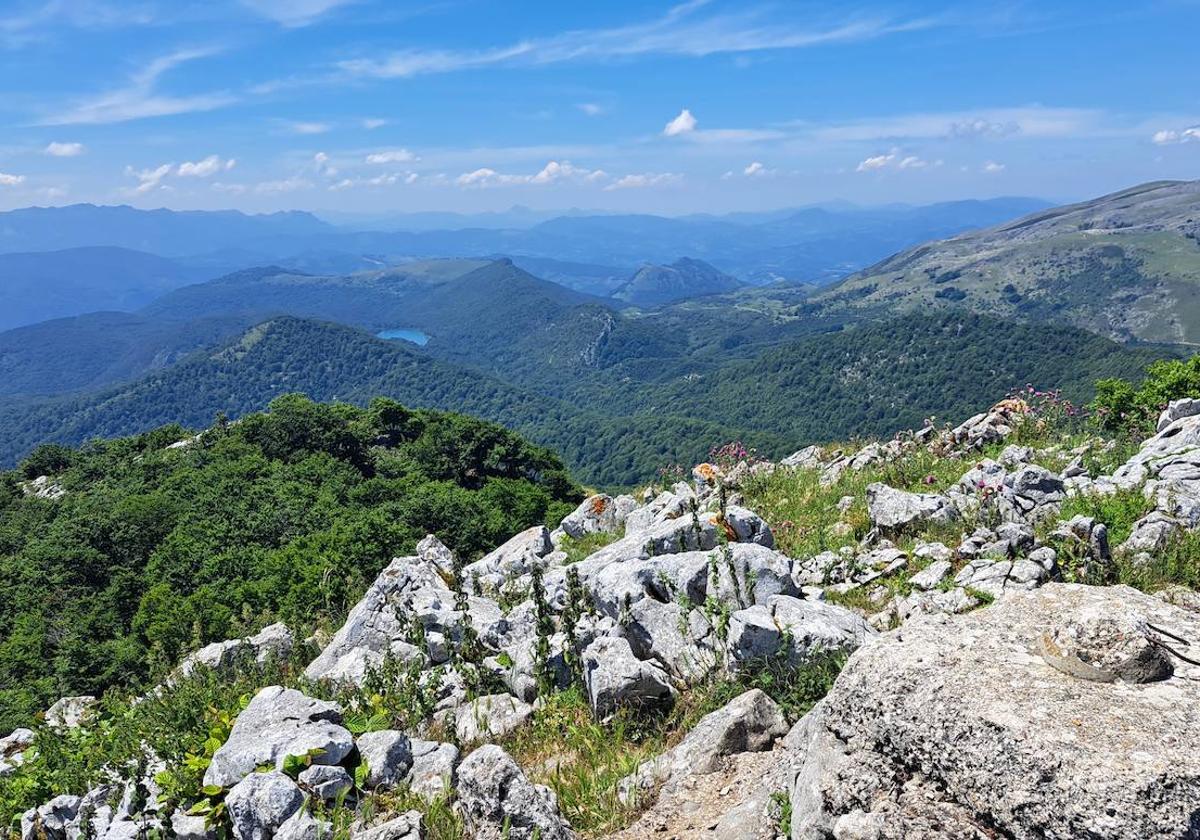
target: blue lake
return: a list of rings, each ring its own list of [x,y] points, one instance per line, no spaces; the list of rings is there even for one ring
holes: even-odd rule
[[[408,328],[395,328],[381,331],[376,334],[380,338],[390,340],[405,340],[423,346],[428,343],[429,337],[426,333],[419,330]]]

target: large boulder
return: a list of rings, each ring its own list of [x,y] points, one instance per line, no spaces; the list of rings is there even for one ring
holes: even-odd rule
[[[867,503],[869,515],[874,526],[886,532],[896,531],[921,523],[929,522],[941,524],[949,523],[958,518],[957,511],[948,498],[939,495],[911,493],[893,488],[877,481],[867,486]]]
[[[530,783],[514,760],[497,745],[483,745],[467,756],[459,767],[458,802],[469,836],[476,840],[574,840],[575,834],[560,814],[553,794],[549,789]]]
[[[233,835],[236,840],[272,840],[277,830],[304,804],[304,795],[295,782],[282,772],[274,771],[265,773],[252,773],[235,785],[226,796],[225,803],[229,816]]]
[[[497,590],[507,581],[527,574],[531,571],[534,564],[554,550],[549,529],[539,525],[521,532],[479,560],[466,566],[463,570],[465,581],[472,586],[478,584],[481,589]]]
[[[476,743],[493,738],[501,738],[528,722],[533,715],[534,707],[508,694],[495,694],[477,698],[460,706],[455,713],[455,731],[459,742],[465,744]]]
[[[787,721],[778,705],[760,689],[751,689],[721,708],[705,716],[677,746],[639,766],[636,772],[620,782],[620,790],[623,800],[629,800],[634,791],[650,789],[658,785],[676,783],[693,774],[707,774],[720,770],[725,757],[733,754],[766,750],[788,731]]]
[[[803,600],[788,596],[774,596],[765,603],[734,612],[729,623],[727,651],[730,666],[736,669],[753,669],[769,663],[782,661],[793,667],[802,665],[823,653],[854,650],[876,633],[858,614],[847,609],[820,601]]]
[[[624,528],[626,517],[639,506],[633,497],[626,495],[614,497],[604,494],[597,494],[587,498],[573,512],[563,519],[559,526],[566,535],[574,539],[581,539],[589,534],[600,533],[615,533]]]
[[[1036,590],[1011,592],[991,607],[960,616],[919,616],[852,655],[827,698],[786,737],[798,757],[791,795],[794,840],[820,837],[1033,838],[1103,838],[1194,837],[1200,835],[1200,668],[1175,658],[1169,670],[1146,651],[1175,643],[1168,635],[1200,639],[1200,615],[1126,587],[1098,588],[1072,584],[1051,584]]]
[[[363,598],[351,611],[345,623],[317,658],[306,667],[305,676],[312,680],[359,681],[367,668],[378,667],[388,653],[403,661],[423,655],[409,643],[412,613],[419,611],[428,614],[447,615],[453,612],[454,595],[433,564],[414,556],[395,559],[376,579]]]
[[[363,734],[357,739],[357,746],[361,759],[366,762],[367,770],[363,785],[368,790],[393,786],[404,781],[413,763],[412,745],[406,733],[394,730],[383,730]]]
[[[583,679],[591,707],[598,717],[605,717],[620,708],[647,709],[668,707],[673,703],[675,693],[668,674],[656,663],[636,659],[627,639],[616,637],[600,637],[586,648],[582,655]]]
[[[293,635],[285,624],[275,623],[247,638],[215,642],[188,655],[178,664],[177,675],[186,677],[199,668],[219,669],[227,667],[243,656],[262,666],[272,657],[286,657],[291,653],[294,642]]]
[[[311,698],[298,691],[277,686],[270,686],[259,691],[238,717],[225,744],[216,751],[204,776],[204,784],[225,787],[235,784],[262,765],[272,765],[281,770],[288,756],[312,756],[312,763],[334,765],[346,758],[355,746],[351,733],[341,725],[341,711],[335,704]]]

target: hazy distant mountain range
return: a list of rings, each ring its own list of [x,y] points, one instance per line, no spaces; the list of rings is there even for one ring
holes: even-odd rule
[[[512,257],[525,267],[557,283],[597,296],[608,296],[646,264],[670,264],[682,258],[700,259],[744,283],[763,284],[777,281],[822,283],[837,279],[899,249],[929,239],[995,223],[1048,205],[1037,199],[1009,198],[915,206],[813,208],[758,214],[672,218],[642,215],[569,215],[545,219],[531,212],[499,216],[506,223],[525,220],[524,226],[473,226],[480,217],[433,213],[392,220],[414,229],[370,230],[336,226],[303,211],[250,216],[236,211],[144,211],[125,206],[74,205],[60,208],[29,208],[0,213],[0,255],[20,253],[22,257],[0,260],[0,293],[22,302],[0,314],[0,328],[102,309],[128,311],[177,286],[255,266],[274,265],[310,274],[335,275],[382,268],[429,257]]]
[[[1033,212],[978,231],[994,212],[1026,209],[1024,199],[874,210],[831,208],[730,217],[569,216],[515,228],[382,233],[346,231],[306,214],[145,214],[125,208],[63,208],[71,222],[54,226],[43,212],[0,214],[0,229],[25,243],[25,253],[0,255],[0,292],[26,309],[6,308],[7,323],[77,306],[93,309],[0,332],[0,462],[12,462],[40,440],[80,442],[92,436],[127,433],[172,420],[200,426],[219,410],[231,415],[261,407],[275,395],[300,389],[318,398],[361,401],[381,392],[413,404],[456,409],[505,422],[562,451],[585,480],[616,485],[638,481],[663,463],[701,458],[705,447],[736,437],[773,452],[813,441],[919,425],[925,410],[970,412],[1027,383],[1065,388],[1083,400],[1098,375],[1135,376],[1149,360],[1179,353],[1179,345],[1200,333],[1199,182],[1151,183],[1085,203]],[[742,259],[766,266],[781,255],[818,254],[836,261],[836,241],[861,254],[941,225],[957,235],[916,245],[832,284],[771,282],[722,267]],[[88,245],[90,217],[119,246]],[[370,249],[378,243],[438,254],[430,259]],[[1119,339],[1157,341],[1154,347],[1130,347],[1084,331]],[[202,281],[224,263],[236,269]],[[32,251],[36,243],[69,249]],[[128,246],[158,247],[165,256]]]

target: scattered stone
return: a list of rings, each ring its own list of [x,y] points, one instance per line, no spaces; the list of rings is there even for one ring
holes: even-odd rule
[[[413,810],[366,830],[356,831],[352,834],[352,840],[422,840],[422,820],[420,812]]]
[[[282,770],[286,757],[311,755],[313,764],[338,764],[349,755],[355,744],[350,732],[341,726],[341,711],[335,704],[311,698],[298,691],[277,686],[270,686],[259,691],[238,717],[225,744],[216,751],[204,776],[204,784],[226,787],[235,784],[262,765],[268,764]]]
[[[629,803],[635,791],[651,789],[659,785],[677,783],[687,776],[717,772],[724,757],[734,754],[766,750],[788,731],[787,721],[777,704],[761,690],[753,689],[740,695],[724,707],[703,717],[679,745],[652,760],[642,763],[634,774],[621,781],[619,788],[622,801]]]
[[[951,570],[952,564],[947,560],[937,560],[911,577],[910,583],[914,588],[922,590],[930,590],[936,588]]]
[[[255,635],[243,639],[215,642],[188,655],[178,664],[177,675],[187,677],[200,667],[216,670],[229,667],[242,656],[251,657],[256,664],[263,665],[272,657],[285,657],[290,654],[294,643],[293,635],[285,624],[277,623],[268,626]]]
[[[781,658],[791,666],[798,667],[822,653],[853,650],[875,634],[862,618],[849,610],[827,603],[802,600],[787,596],[774,596],[764,605],[757,605],[733,613],[729,623],[727,653],[731,668],[748,668]]]
[[[454,718],[455,732],[460,743],[469,744],[503,737],[526,723],[533,715],[534,707],[508,694],[495,694],[480,697],[459,707]]]
[[[603,718],[620,708],[649,709],[668,707],[673,703],[675,693],[667,673],[655,663],[639,660],[634,656],[628,640],[618,637],[601,637],[592,642],[582,653],[583,680],[590,704],[596,716]]]
[[[867,486],[867,503],[869,516],[874,526],[886,532],[901,530],[914,524],[926,522],[945,524],[957,520],[958,513],[947,498],[941,495],[909,493],[877,482]]]
[[[450,743],[442,743],[413,738],[411,742],[413,761],[412,766],[405,781],[412,792],[429,800],[436,799],[454,786],[456,769],[460,754],[458,747]]]
[[[404,781],[413,763],[411,743],[407,735],[402,732],[394,730],[384,730],[361,734],[356,743],[362,760],[366,762],[367,772],[363,785],[364,789],[371,790],[390,787]]]
[[[97,698],[89,695],[62,697],[48,708],[45,713],[45,719],[48,725],[60,729],[72,729],[81,726],[86,720],[92,708],[97,702]]]
[[[530,783],[514,760],[499,747],[489,744],[478,748],[464,759],[459,768],[458,800],[467,831],[474,840],[574,840],[575,834],[560,814],[552,792],[543,787]]]
[[[265,773],[251,773],[235,785],[226,795],[225,804],[231,822],[233,836],[238,840],[271,840],[277,830],[304,804],[304,795],[294,781],[282,772],[274,771]]]
[[[310,791],[318,800],[326,802],[334,802],[343,791],[348,791],[353,787],[354,783],[348,772],[343,767],[324,765],[313,765],[300,773],[297,780],[301,787]]]

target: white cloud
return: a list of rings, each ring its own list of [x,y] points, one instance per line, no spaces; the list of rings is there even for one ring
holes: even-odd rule
[[[300,27],[307,26],[337,7],[347,5],[357,0],[242,0],[243,4],[257,13],[286,27]]]
[[[222,160],[218,155],[211,155],[201,160],[194,162],[185,162],[179,165],[176,171],[177,175],[183,177],[209,177],[220,172],[232,170],[236,164],[236,159]]]
[[[326,133],[331,130],[332,126],[327,123],[305,121],[289,122],[286,127],[293,133],[300,135],[316,135]]]
[[[77,103],[63,112],[49,116],[39,122],[43,125],[103,124],[117,123],[147,118],[213,110],[235,102],[237,98],[225,92],[216,92],[177,97],[159,93],[155,90],[161,77],[178,66],[216,54],[219,50],[212,48],[179,50],[156,59],[132,76],[126,86]]]
[[[567,161],[549,161],[539,172],[532,174],[505,174],[490,168],[481,168],[462,174],[454,180],[459,187],[488,187],[522,185],[546,185],[562,181],[569,181],[577,183],[596,183],[606,180],[609,176],[602,170],[593,170],[576,166]]]
[[[400,148],[368,154],[365,159],[368,164],[389,164],[411,162],[419,158],[407,149]]]
[[[677,55],[699,57],[716,54],[804,48],[833,43],[870,40],[890,34],[927,28],[936,24],[931,20],[904,20],[855,17],[820,28],[808,28],[792,23],[765,19],[761,10],[739,10],[725,13],[699,14],[710,5],[709,0],[688,0],[673,7],[659,17],[645,22],[603,29],[568,30],[552,36],[475,50],[417,49],[396,52],[377,58],[362,58],[342,62],[339,66],[348,75],[384,78],[403,78],[426,74],[443,73],[501,65],[537,66],[575,61],[602,61],[642,55]]]
[[[602,105],[591,102],[585,102],[576,104],[576,108],[586,115],[592,117],[599,116],[605,113],[606,109]]]
[[[628,174],[618,179],[605,187],[605,191],[612,191],[616,190],[646,188],[676,183],[682,181],[682,175],[674,173],[643,173],[639,174]]]
[[[0,172],[0,186],[15,186],[19,185],[25,181],[25,176],[21,175],[16,175],[4,172]]]
[[[887,169],[908,170],[918,170],[930,167],[940,167],[944,162],[940,160],[930,162],[916,155],[905,155],[898,149],[892,149],[888,153],[871,156],[864,159],[856,167],[856,172],[866,172],[879,171]]]
[[[664,136],[673,137],[693,132],[698,124],[696,119],[692,114],[689,109],[684,108],[676,117],[667,123],[662,132]]]
[[[174,164],[166,163],[152,169],[135,169],[131,166],[126,166],[124,172],[126,176],[133,177],[139,181],[138,185],[128,192],[137,195],[144,194],[164,186],[163,181],[171,172]]]
[[[982,171],[987,174],[996,174],[1002,172],[1006,169],[1006,165],[995,161],[987,160],[982,167]]]
[[[364,118],[361,122],[363,128],[370,130],[375,130],[388,124],[388,120],[379,118]]]
[[[1179,129],[1168,129],[1156,131],[1152,138],[1152,142],[1158,145],[1167,145],[1191,142],[1200,142],[1200,125]]]
[[[400,184],[411,185],[419,179],[418,173],[406,172],[408,173],[391,173],[383,174],[369,178],[346,178],[329,186],[329,191],[340,191],[353,188],[391,186]]]
[[[865,172],[883,169],[893,162],[896,158],[896,153],[888,153],[869,157],[861,161],[855,169],[859,172]]]
[[[85,147],[82,143],[74,142],[51,142],[44,148],[44,154],[55,157],[74,157],[85,153]]]

